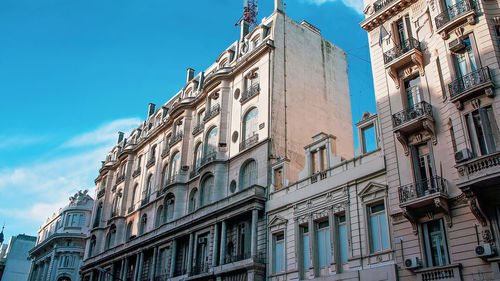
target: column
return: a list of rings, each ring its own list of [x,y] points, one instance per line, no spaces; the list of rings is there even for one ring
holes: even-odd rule
[[[303,238],[300,234],[300,228],[298,220],[298,218],[295,218],[294,221],[295,251],[294,249],[296,259],[295,266],[299,273],[299,279],[305,279],[305,273],[303,268],[304,266],[304,262],[305,258],[302,253],[303,253],[303,244],[301,243]]]
[[[137,281],[138,280],[139,280],[138,274],[138,270],[140,261],[140,254],[139,252],[136,256],[136,264],[135,264],[133,280]]]
[[[336,232],[337,227],[335,224],[335,219],[332,208],[331,207],[328,211],[329,226],[330,232],[330,244],[331,260],[331,264],[336,263],[337,251],[337,247],[334,247],[334,241],[337,241]],[[337,264],[336,269],[337,272],[340,265],[340,264]]]
[[[114,261],[111,265],[110,274],[111,272],[111,281],[115,281],[115,272],[116,268],[115,263]],[[106,273],[104,279],[107,280],[107,278]]]
[[[312,258],[312,267],[314,268],[313,273],[314,271],[314,276],[318,276],[319,274],[318,266],[317,257],[315,249],[316,241],[316,232],[312,216],[310,216],[309,219],[308,223],[309,233],[309,242],[310,251]]]
[[[193,259],[194,263],[192,264],[196,267],[199,266],[197,259],[197,254],[198,242],[197,244],[198,239],[198,235],[196,233],[194,236],[193,253]]]
[[[194,234],[191,233],[189,237],[188,254],[187,272],[189,276],[191,273],[192,262],[193,256],[193,246]]]
[[[141,280],[143,271],[144,255],[144,251],[141,251],[139,255],[138,261],[139,259],[138,272],[136,281],[137,280]]]
[[[227,228],[226,221],[222,221],[221,228],[221,239],[220,256],[220,260],[219,264],[222,265],[224,264],[224,260],[226,255],[226,238]]]
[[[156,266],[158,250],[158,247],[154,247],[152,259],[152,265],[150,271],[150,280],[153,281],[154,281],[155,276],[156,272]]]
[[[123,261],[123,266],[121,278],[123,281],[127,280],[126,279],[127,273],[129,265],[129,261],[128,258],[125,258]]]
[[[41,281],[42,280],[46,280],[49,267],[49,263],[48,259],[44,262],[43,273]]]
[[[125,279],[123,277],[124,267],[125,259],[122,259],[120,267],[120,272],[118,274],[118,278],[123,279],[121,280]]]
[[[170,277],[173,277],[175,273],[176,258],[177,252],[177,240],[174,239],[172,243],[171,254],[170,274]]]
[[[252,212],[251,231],[251,257],[255,259],[257,255],[257,227],[258,215],[258,211],[257,209],[253,209]]]
[[[217,222],[215,225],[213,239],[213,252],[212,263],[212,267],[213,267],[217,266],[218,256],[218,251],[217,246],[219,243],[219,226]]]
[[[32,259],[31,261],[29,275],[28,274],[28,279],[26,280],[31,281],[32,281],[34,273],[35,268],[34,264],[34,260]]]

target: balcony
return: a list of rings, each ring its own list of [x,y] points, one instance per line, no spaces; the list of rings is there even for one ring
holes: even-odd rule
[[[104,196],[105,192],[105,189],[103,188],[97,192],[97,198],[102,198],[100,197]]]
[[[409,151],[408,136],[414,133],[424,131],[428,133],[434,144],[437,143],[434,126],[434,121],[432,111],[432,106],[424,101],[422,101],[409,108],[393,114],[393,130],[404,149],[405,155],[409,155]]]
[[[365,6],[365,11],[367,18],[360,23],[360,26],[367,31],[371,31],[390,19],[394,16],[399,14],[399,12],[404,10],[411,5],[418,1],[414,0],[378,0],[373,3],[373,5],[369,4]]]
[[[182,134],[183,133],[179,132],[178,133],[172,136],[169,142],[169,146],[171,147],[177,143],[182,140]]]
[[[115,185],[117,185],[124,181],[125,179],[125,175],[123,174],[117,177]]]
[[[189,177],[190,179],[194,178],[199,175],[198,168],[199,167],[195,167],[194,166],[193,171],[190,172]]]
[[[206,112],[205,117],[203,119],[204,122],[206,122],[213,118],[214,117],[219,114],[220,110],[220,104],[215,104]]]
[[[385,7],[389,5],[390,4],[396,0],[379,0],[375,2],[374,1],[373,7],[375,12],[377,12],[381,10]]]
[[[140,176],[141,170],[142,169],[138,168],[132,173],[132,177],[134,177],[134,178],[138,176],[139,174]]]
[[[244,140],[240,143],[240,151],[242,151],[248,148],[253,146],[258,143],[258,134],[254,134],[254,135]]]
[[[478,186],[481,190],[487,187],[496,185],[500,183],[500,152],[495,152],[483,156],[477,157],[465,162],[457,164],[456,166],[459,176],[459,180],[457,184],[459,188],[470,186]]]
[[[401,67],[410,63],[411,63],[417,66],[421,75],[423,75],[424,71],[423,64],[423,58],[419,41],[413,38],[408,38],[400,45],[398,45],[383,54],[384,59],[384,63],[388,71],[389,76],[392,78],[395,84],[396,88],[400,87],[400,82],[398,71]]]
[[[155,160],[154,158],[150,158],[146,164],[146,168],[149,168],[155,164]]]
[[[472,72],[467,74],[451,82],[448,86],[451,101],[456,103],[458,109],[463,109],[462,101],[470,98],[478,94],[485,92],[489,97],[493,96],[493,83],[491,78],[490,71],[488,67],[484,67]]]
[[[176,173],[172,175],[167,179],[165,187],[166,186],[167,186],[178,182],[178,178],[179,178],[177,173]]]
[[[314,174],[310,177],[311,181],[311,184],[318,182],[318,180],[323,180],[327,178],[327,171],[321,171]]]
[[[170,146],[167,144],[169,143],[167,143],[165,148],[163,149],[161,154],[161,158],[164,158],[169,154],[170,150]]]
[[[225,265],[226,264],[235,262],[244,260],[250,258],[250,253],[248,252],[244,252],[246,253],[227,254],[224,260]]]
[[[475,2],[470,0],[463,0],[452,6],[450,6],[444,11],[442,13],[435,17],[435,23],[437,31],[441,35],[443,39],[448,39],[448,32],[457,26],[467,22],[472,25],[475,24]]]
[[[248,89],[241,94],[240,103],[242,104],[246,102],[252,98],[260,93],[260,84],[258,83],[251,85]]]
[[[128,213],[132,213],[135,209],[134,206],[130,206],[128,209]]]
[[[148,194],[146,197],[142,199],[141,203],[141,207],[147,205],[150,201],[150,197]]]
[[[192,135],[195,136],[202,132],[204,129],[204,122],[201,122],[195,126],[193,130]]]
[[[199,167],[201,167],[216,160],[217,156],[217,154],[216,152],[212,152],[203,156],[203,157],[200,163]]]
[[[209,268],[208,263],[206,263],[202,264],[194,265],[192,268],[191,275],[199,275],[204,273],[208,273],[209,272]]]
[[[428,281],[440,280],[451,281],[461,281],[462,279],[460,270],[461,268],[461,264],[452,264],[448,265],[436,267],[414,270],[417,276],[417,280]]]

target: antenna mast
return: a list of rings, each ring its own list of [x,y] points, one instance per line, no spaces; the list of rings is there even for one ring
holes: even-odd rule
[[[244,9],[243,16],[239,19],[235,25],[236,26],[240,25],[242,21],[246,22],[248,23],[250,27],[256,26],[257,22],[256,17],[258,13],[258,0],[244,0]]]

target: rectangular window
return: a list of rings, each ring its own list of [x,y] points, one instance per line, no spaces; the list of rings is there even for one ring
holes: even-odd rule
[[[320,164],[320,171],[323,171],[327,169],[327,160],[326,149],[325,147],[321,147],[319,150]]]
[[[414,108],[416,104],[419,104],[422,100],[422,96],[420,92],[419,86],[420,82],[420,76],[418,76],[413,79],[405,81],[404,83],[406,96],[407,106],[409,108]]]
[[[318,173],[319,172],[317,163],[317,159],[318,157],[317,152],[313,151],[312,153],[311,151],[311,170],[312,174]]]
[[[276,190],[280,190],[283,186],[283,167],[279,167],[274,170],[274,181],[275,188]]]
[[[375,132],[375,128],[373,124],[370,125],[361,129],[362,142],[363,146],[363,153],[366,153],[374,150],[377,148],[377,144]]]
[[[338,241],[337,246],[339,250],[339,255],[341,263],[343,263],[347,262],[348,256],[348,248],[347,231],[347,227],[346,218],[345,214],[341,214],[336,216],[338,227]]]
[[[318,261],[320,267],[326,267],[330,265],[331,261],[331,256],[330,233],[330,229],[328,221],[325,221],[317,223],[317,229],[318,229],[317,233],[318,249]]]
[[[423,235],[424,241],[426,260],[428,267],[448,265],[449,263],[447,248],[442,218],[441,220],[437,220],[422,224]]]
[[[499,134],[497,125],[491,107],[481,108],[465,115],[467,129],[472,150],[475,156],[479,156],[488,154],[497,151],[496,146],[499,141]]]
[[[274,243],[273,252],[274,260],[273,258],[274,269],[274,273],[284,272],[285,268],[285,247],[284,234],[276,234],[278,235],[274,235]]]
[[[368,206],[369,229],[370,241],[370,249],[372,253],[388,249],[389,247],[389,240],[387,223],[384,202]]]
[[[310,266],[310,250],[309,245],[310,247],[309,240],[309,231],[308,226],[301,226],[300,228],[301,240],[301,244],[302,252],[303,270],[304,272],[308,270]]]

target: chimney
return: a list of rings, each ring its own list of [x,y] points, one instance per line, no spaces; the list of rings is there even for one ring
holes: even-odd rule
[[[275,5],[275,10],[282,11],[283,11],[283,1],[281,0],[276,0],[274,1]]]
[[[148,113],[148,117],[149,117],[154,113],[155,109],[155,104],[151,103],[149,103]]]
[[[187,79],[186,83],[187,82],[191,81],[194,77],[194,72],[195,70],[191,68],[188,68],[187,71]]]
[[[118,139],[117,143],[119,144],[123,139],[124,135],[124,133],[119,131],[118,134]]]

